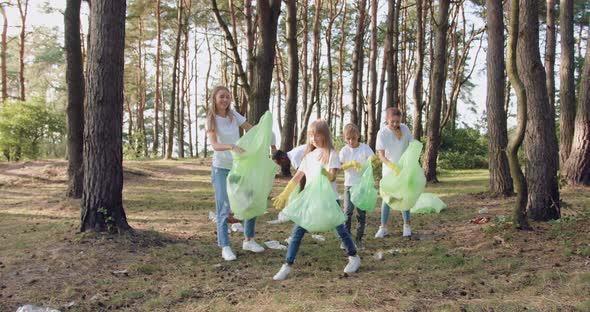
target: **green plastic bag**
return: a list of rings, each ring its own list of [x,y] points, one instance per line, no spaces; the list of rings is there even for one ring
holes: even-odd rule
[[[272,188],[275,173],[278,167],[269,157],[269,148],[271,143],[272,131],[272,116],[270,112],[266,112],[257,125],[253,127],[243,136],[235,144],[246,151],[241,154],[232,152],[233,160],[233,164],[231,169],[227,178],[227,191],[231,209],[235,218],[242,220],[250,219],[262,215],[267,209],[267,200]]]
[[[380,194],[384,201],[388,204],[391,209],[402,211],[410,210],[416,203],[420,195],[424,191],[426,183],[426,179],[419,162],[420,155],[423,145],[420,141],[414,140],[409,145],[405,152],[403,153],[397,166],[400,168],[400,174],[397,175],[393,172],[384,177],[380,182]]]
[[[432,213],[440,213],[441,209],[442,210],[448,207],[440,198],[435,195],[431,193],[422,193],[418,199],[415,205],[410,211],[413,213],[427,214]]]
[[[378,197],[378,193],[375,187],[375,183],[373,173],[372,163],[371,163],[370,158],[365,166],[366,167],[361,177],[361,181],[357,184],[351,187],[350,190],[351,201],[356,208],[369,212],[372,212],[375,208]]]
[[[296,195],[293,199],[283,211],[283,214],[287,216],[293,222],[310,232],[320,232],[332,230],[346,221],[346,216],[342,211],[336,200],[336,195],[329,180],[324,176],[320,174],[317,177],[307,183],[303,191]]]

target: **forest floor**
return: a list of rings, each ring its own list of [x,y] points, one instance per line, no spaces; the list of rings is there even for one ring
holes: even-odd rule
[[[413,215],[414,239],[401,239],[401,215],[392,212],[391,236],[379,240],[372,238],[379,224],[379,209],[369,215],[361,269],[357,274],[342,274],[347,259],[334,232],[321,233],[327,238],[324,242],[305,237],[293,272],[287,281],[276,282],[271,279],[284,261],[285,252],[268,249],[260,255],[241,251],[241,234],[231,234],[232,246],[238,257],[238,261],[224,262],[216,245],[215,224],[207,217],[215,210],[209,163],[205,160],[163,161],[125,161],[124,207],[135,234],[114,236],[77,233],[79,228],[79,201],[64,198],[67,162],[48,160],[12,164],[0,163],[0,311],[15,311],[20,305],[29,304],[73,311],[357,311],[590,311],[590,189],[564,187],[561,192],[564,218],[556,222],[543,223],[533,222],[533,231],[518,231],[513,229],[510,217],[514,199],[492,198],[485,194],[488,183],[487,171],[478,170],[441,172],[439,184],[428,186],[427,191],[437,193],[450,207],[436,215]],[[282,241],[289,236],[292,224],[271,225],[266,222],[276,218],[276,211],[270,210],[257,221],[257,242]],[[471,224],[468,220],[482,216],[492,217],[488,224]],[[288,182],[277,178],[273,196]],[[481,208],[488,208],[488,214],[478,214]],[[381,261],[374,256],[381,251],[383,255]]]

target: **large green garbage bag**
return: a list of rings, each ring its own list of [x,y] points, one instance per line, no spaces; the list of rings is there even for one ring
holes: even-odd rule
[[[271,143],[272,131],[272,116],[270,112],[266,112],[257,125],[253,127],[247,132],[235,144],[246,151],[241,154],[232,152],[233,160],[233,164],[231,169],[227,178],[227,191],[231,209],[235,218],[242,220],[250,219],[262,215],[267,209],[267,199],[271,191],[275,173],[278,167],[269,157],[269,148]]]
[[[400,175],[393,172],[384,177],[380,182],[380,194],[383,199],[392,209],[402,211],[410,210],[416,203],[420,195],[424,191],[426,183],[426,179],[419,162],[420,155],[423,145],[420,141],[414,140],[409,145],[405,152],[403,153],[397,166],[400,168]]]
[[[287,216],[293,222],[310,232],[320,232],[332,230],[346,221],[346,216],[342,211],[336,200],[336,195],[329,180],[324,176],[319,173],[312,181],[308,181],[305,187],[288,205],[283,211],[283,214]]]
[[[351,201],[355,207],[359,209],[364,210],[368,212],[372,212],[375,208],[378,197],[378,193],[375,187],[375,183],[373,173],[372,163],[369,158],[366,165],[360,181],[359,183],[351,187],[350,190]]]
[[[429,214],[430,213],[440,213],[441,209],[442,210],[448,207],[440,198],[435,195],[431,193],[422,193],[418,199],[414,207],[411,208],[411,213]]]

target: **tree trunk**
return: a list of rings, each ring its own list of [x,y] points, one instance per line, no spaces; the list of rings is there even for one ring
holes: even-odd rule
[[[575,64],[574,55],[575,43],[574,39],[573,0],[560,0],[560,22],[561,54],[560,77],[560,118],[559,122],[560,128],[559,160],[562,165],[567,159],[571,150],[574,130],[575,114],[575,91],[574,68]]]
[[[81,198],[83,191],[83,179],[84,175],[83,160],[84,111],[84,80],[80,30],[80,12],[81,0],[68,0],[66,4],[66,9],[64,15],[64,34],[66,58],[67,62],[66,67],[66,75],[68,98],[67,109],[68,141],[68,183],[67,196],[73,198]]]
[[[176,108],[175,105],[176,101],[177,85],[177,76],[179,64],[180,47],[182,31],[182,27],[183,4],[184,0],[180,0],[179,2],[177,13],[177,21],[178,25],[175,50],[172,73],[172,84],[171,101],[169,115],[168,143],[166,152],[165,159],[172,159],[174,137],[175,119],[175,112]]]
[[[28,6],[29,0],[17,0],[18,7],[21,20],[20,42],[19,51],[19,75],[20,97],[21,102],[26,100],[26,96],[24,72],[25,68],[24,61],[25,55],[26,33],[26,21],[28,13]]]
[[[335,13],[338,2],[339,1],[329,0],[330,10],[330,19],[328,25],[326,29],[325,38],[326,42],[328,71],[328,100],[327,98],[328,109],[327,107],[328,116],[327,120],[328,124],[332,126],[332,122],[333,113],[332,109],[334,104],[333,95],[333,81],[332,58],[332,28],[336,18],[337,18],[346,4],[346,1],[344,1],[340,11]],[[336,127],[332,127],[334,131],[335,128]]]
[[[157,33],[156,35],[157,39],[155,67],[156,67],[156,74],[155,81],[156,79],[154,102],[154,138],[152,150],[152,154],[157,156],[159,147],[159,118],[160,96],[160,79],[161,57],[161,0],[156,0],[156,28]]]
[[[504,29],[502,3],[495,0],[486,0],[488,45],[486,56],[487,60],[487,93],[486,102],[488,133],[489,140],[488,145],[489,153],[490,193],[494,195],[510,196],[513,192],[513,186],[508,163],[508,160],[505,152],[508,140],[507,131],[506,113],[504,110],[504,72],[505,68],[504,59]]]
[[[394,94],[395,94],[394,87],[394,77],[396,74],[394,68],[394,56],[397,47],[394,47],[394,28],[395,18],[396,0],[388,0],[387,28],[386,35],[385,45],[387,50],[386,56],[383,58],[387,59],[387,76],[386,99],[386,108],[392,107],[395,105]]]
[[[416,49],[417,53],[416,66],[416,72],[415,76],[413,94],[415,104],[413,123],[413,131],[414,139],[420,140],[423,134],[422,125],[422,114],[423,106],[422,102],[423,88],[423,78],[425,35],[424,23],[425,17],[424,13],[425,11],[422,5],[424,0],[416,0],[417,19],[416,28]]]
[[[286,28],[287,36],[287,42],[289,69],[288,72],[289,73],[285,109],[285,119],[281,135],[281,150],[285,151],[289,151],[293,149],[293,146],[295,131],[297,108],[297,97],[298,93],[299,69],[297,49],[297,0],[287,0],[287,7]]]
[[[546,87],[546,78],[540,57],[539,46],[539,22],[538,18],[539,2],[535,0],[520,0],[520,10],[519,40],[517,50],[517,60],[518,70],[522,77],[526,93],[527,103],[527,125],[525,137],[525,149],[528,162],[526,166],[526,178],[529,189],[527,210],[534,220],[543,221],[560,218],[559,190],[558,186],[557,173],[559,162],[557,141],[555,131],[555,122],[551,115]]]
[[[530,229],[527,216],[528,186],[520,165],[518,157],[518,151],[523,142],[527,125],[527,95],[517,67],[517,49],[519,41],[519,0],[512,0],[510,10],[510,26],[507,50],[507,73],[511,83],[514,87],[517,98],[517,127],[516,132],[510,140],[507,147],[507,156],[509,163],[511,176],[513,180],[515,189],[517,193],[516,204],[514,211],[514,219],[518,228],[527,230]]]
[[[199,49],[200,45],[197,42],[197,32],[195,26],[194,40],[194,44],[195,56],[193,61],[194,67],[194,87],[195,91],[194,100],[195,124],[194,130],[195,136],[195,155],[198,159],[199,155],[199,142],[198,138],[199,134],[199,122],[198,89],[198,59]]]
[[[339,119],[340,123],[339,128],[342,133],[344,125],[343,123],[344,115],[344,105],[343,101],[344,87],[343,79],[344,63],[344,56],[343,56],[345,44],[346,37],[346,33],[345,29],[346,25],[347,9],[346,1],[343,1],[343,14],[341,26],[341,40],[339,48],[338,65],[339,79],[338,80],[339,88],[338,86],[339,92]]]
[[[308,62],[308,41],[309,37],[308,16],[308,0],[303,0],[303,14],[302,12],[303,20],[303,52],[301,65],[303,73],[302,98],[302,106],[301,127],[299,138],[299,144],[304,144],[307,139],[307,124],[310,119],[305,117],[308,115],[308,91],[309,85]]]
[[[371,0],[371,39],[370,44],[371,44],[369,64],[369,74],[371,86],[369,93],[367,126],[368,124],[368,135],[366,139],[370,147],[375,150],[376,137],[378,128],[376,118],[376,108],[377,86],[378,81],[377,78],[377,59],[378,55],[377,36],[378,29],[377,28],[377,14],[378,0]]]
[[[313,54],[312,63],[312,94],[311,107],[316,106],[317,108],[317,113],[316,115],[317,119],[321,119],[321,113],[320,90],[320,69],[321,47],[320,34],[319,30],[322,2],[321,0],[315,0],[315,6],[316,10],[315,10],[313,26],[313,47],[312,56]]]
[[[210,73],[212,65],[212,57],[210,41],[207,26],[205,26],[205,35],[206,43],[208,54],[208,67],[207,69],[205,82],[206,88],[205,101],[206,105],[205,106],[205,111],[208,112],[210,99],[209,90],[210,86],[209,85]],[[204,138],[204,155],[205,159],[208,156],[207,135],[205,135]]]
[[[359,107],[363,104],[358,101],[360,91],[359,90],[360,81],[362,76],[360,73],[361,69],[364,31],[365,21],[366,0],[359,0],[358,5],[359,11],[355,37],[354,42],[354,48],[352,62],[351,100],[352,102],[350,122],[360,127],[359,112]]]
[[[280,13],[281,0],[271,0],[269,1],[257,1],[257,16],[258,26],[260,30],[258,35],[257,52],[255,70],[249,96],[249,103],[248,120],[252,123],[257,123],[264,113],[269,109],[270,91],[275,55],[275,47],[277,39],[278,18]]]
[[[587,42],[586,54],[580,87],[579,98],[575,123],[575,129],[571,153],[563,168],[563,176],[569,184],[590,186],[590,35]]]
[[[124,70],[125,19],[126,5],[125,1],[104,0],[93,3],[90,10],[91,27],[90,31],[92,35],[89,50],[88,73],[88,99],[85,114],[84,141],[84,166],[86,170],[84,178],[84,188],[82,200],[81,223],[81,231],[96,231],[123,232],[131,229],[127,222],[122,200],[123,179],[122,150],[123,84]]]
[[[399,59],[399,55],[398,51],[399,47],[399,38],[400,34],[399,29],[399,19],[401,8],[401,0],[397,0],[395,6],[395,10],[393,16],[393,23],[392,27],[393,35],[393,48],[390,53],[392,53],[392,59],[391,67],[394,74],[390,77],[387,78],[391,80],[391,91],[390,91],[391,102],[388,103],[389,107],[395,106],[399,108],[399,72],[398,67]]]
[[[0,4],[0,13],[3,17],[3,24],[1,48],[2,48],[0,59],[1,59],[0,64],[1,70],[0,70],[2,77],[1,86],[2,102],[6,101],[8,97],[7,88],[7,62],[6,64],[7,56],[7,38],[8,22],[4,6]]]
[[[445,84],[444,76],[446,60],[448,17],[450,0],[441,0],[438,9],[438,17],[436,23],[436,32],[434,55],[432,67],[432,90],[430,96],[430,106],[427,125],[427,139],[423,164],[427,181],[432,182],[438,182],[436,170],[440,141],[440,126],[442,99],[442,95]]]
[[[546,17],[547,21],[546,38],[545,63],[545,69],[547,73],[547,80],[546,82],[552,115],[555,119],[555,73],[554,69],[555,65],[556,41],[556,25],[555,23],[556,19],[555,0],[547,0],[547,13]]]

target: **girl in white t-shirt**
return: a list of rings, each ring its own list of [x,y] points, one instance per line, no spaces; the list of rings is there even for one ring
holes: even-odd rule
[[[346,226],[348,230],[352,233],[351,228],[352,218],[355,208],[350,199],[350,188],[360,182],[362,174],[362,170],[368,159],[375,160],[374,153],[370,147],[366,144],[359,142],[360,136],[360,131],[356,125],[349,123],[344,128],[344,139],[347,145],[342,148],[339,156],[345,175],[344,185],[345,189],[344,204],[347,217]],[[363,238],[366,222],[366,211],[357,209],[357,224],[355,245],[358,249],[362,249],[362,236]]]
[[[311,135],[308,135],[307,147],[301,163],[297,172],[287,185],[284,191],[278,196],[274,198],[274,205],[276,209],[282,209],[287,201],[290,194],[304,176],[311,181],[321,173],[332,182],[334,192],[337,198],[337,190],[335,180],[340,164],[337,153],[334,149],[330,134],[330,130],[328,124],[322,120],[316,120],[310,126]],[[286,263],[282,266],[280,270],[273,278],[275,280],[284,280],[292,270],[292,266],[298,251],[302,239],[307,230],[295,224],[291,237],[286,258]],[[351,236],[343,223],[335,228],[346,249],[349,261],[343,272],[350,273],[356,272],[360,266],[360,260]]]
[[[217,234],[218,246],[222,248],[222,257],[228,261],[237,259],[229,245],[228,222],[230,214],[230,208],[227,190],[227,177],[234,161],[231,152],[232,151],[243,154],[244,150],[234,144],[239,140],[239,126],[247,131],[252,127],[241,114],[231,109],[230,105],[231,101],[231,95],[229,89],[223,86],[218,86],[213,89],[207,119],[207,134],[211,145],[214,151],[212,162],[212,170],[211,179],[215,194],[215,199],[217,218]],[[242,245],[243,250],[251,251],[256,253],[264,251],[263,247],[256,243],[254,239],[256,218],[244,220],[244,229],[245,239]]]
[[[407,148],[410,142],[413,141],[413,135],[407,126],[401,123],[401,111],[395,107],[391,107],[386,110],[386,119],[387,125],[379,130],[377,134],[376,145],[376,150],[380,159],[383,163],[382,176],[384,177],[389,174],[399,174],[399,169],[396,165]],[[376,238],[382,238],[388,234],[387,225],[390,207],[383,201],[381,215],[381,225],[378,231],[375,235]],[[410,214],[410,210],[402,211],[403,225],[403,237],[411,237]]]

